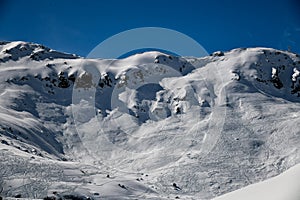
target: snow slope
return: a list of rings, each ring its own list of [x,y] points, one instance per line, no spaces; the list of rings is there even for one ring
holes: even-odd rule
[[[193,199],[209,199],[280,174],[300,162],[299,112],[300,92],[300,55],[268,48],[257,48],[235,49],[225,53],[217,52],[210,56],[202,58],[177,57],[157,52],[148,52],[131,56],[121,60],[86,59],[69,54],[57,52],[40,45],[22,42],[1,42],[0,47],[0,146],[1,150],[0,175],[1,196],[12,197],[19,193],[22,197],[39,198],[74,194],[99,199],[166,199],[170,198]]]
[[[299,181],[300,177],[300,166],[299,164],[277,176],[262,182],[254,184],[233,192],[226,194],[221,197],[215,198],[215,200],[241,200],[239,199],[248,200],[254,200],[252,199],[261,200],[271,199],[274,200],[296,200],[300,199]]]

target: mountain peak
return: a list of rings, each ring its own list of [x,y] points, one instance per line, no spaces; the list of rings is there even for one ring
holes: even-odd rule
[[[72,59],[79,58],[79,57],[73,54],[62,53],[51,49],[42,45],[38,44],[19,41],[16,41],[12,42],[0,42],[0,61],[5,62],[11,60],[16,61],[23,58],[29,58],[33,60],[38,61],[47,59],[52,60],[56,58]]]

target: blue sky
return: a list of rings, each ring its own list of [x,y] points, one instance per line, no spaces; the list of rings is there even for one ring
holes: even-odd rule
[[[203,46],[209,53],[219,50],[228,50],[239,47],[266,46],[286,50],[291,46],[292,51],[300,53],[300,3],[296,0],[242,0],[238,1],[230,0],[209,0],[205,1],[199,0],[172,1],[156,0],[147,1],[137,0],[121,1],[111,0],[107,1],[71,0],[0,0],[0,40],[20,40],[40,43],[58,50],[85,56],[97,45],[104,40],[113,35],[129,29],[141,27],[162,27],[176,30],[190,36]]]

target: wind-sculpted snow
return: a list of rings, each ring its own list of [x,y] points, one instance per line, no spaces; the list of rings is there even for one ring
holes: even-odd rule
[[[1,42],[0,47],[0,161],[0,196],[10,197],[41,198],[53,196],[57,198],[130,199],[209,199],[280,174],[300,162],[300,131],[299,126],[300,90],[299,83],[300,60],[297,54],[266,48],[255,48],[237,49],[227,52],[216,52],[211,56],[200,58],[177,57],[158,52],[148,52],[134,55],[124,59],[84,59],[70,54],[60,53],[40,45],[21,42]]]

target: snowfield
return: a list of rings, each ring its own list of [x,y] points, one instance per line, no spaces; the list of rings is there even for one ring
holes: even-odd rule
[[[23,42],[0,42],[0,196],[8,198],[17,197],[35,199],[49,197],[67,199],[193,199],[199,200],[218,199],[263,199],[290,200],[299,199],[299,189],[300,137],[299,121],[300,117],[300,59],[298,54],[267,48],[246,48],[234,49],[228,52],[216,52],[209,56],[201,58],[179,57],[158,52],[149,52],[138,54],[122,59],[85,59],[75,55],[58,52],[41,45]]]

